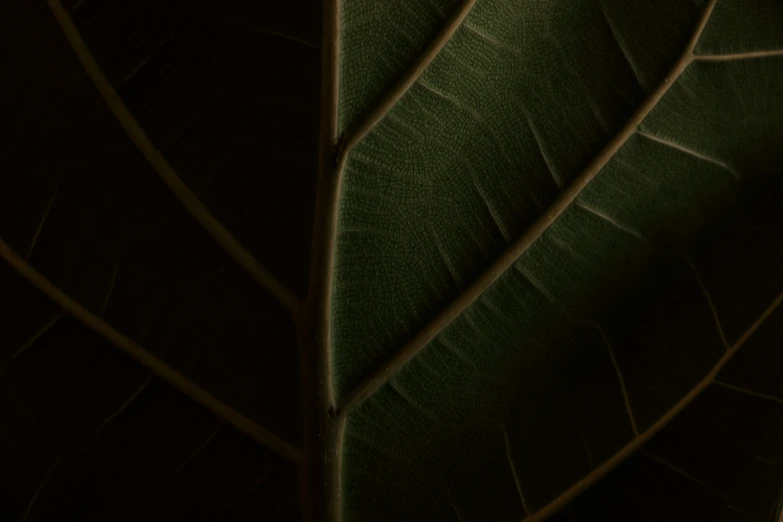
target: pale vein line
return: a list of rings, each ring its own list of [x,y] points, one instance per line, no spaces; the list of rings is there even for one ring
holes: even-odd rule
[[[480,277],[412,338],[410,342],[394,353],[385,363],[350,392],[337,410],[343,415],[378,390],[409,361],[428,345],[430,341],[457,318],[503,274],[529,248],[576,199],[601,170],[636,132],[640,124],[692,62],[694,58],[693,50],[708,20],[717,0],[711,0],[704,12],[685,51],[663,82],[654,90],[624,127],[575,180],[516,242],[489,267]],[[340,170],[347,158],[343,153]],[[472,5],[474,0],[463,5]],[[332,226],[336,227],[336,219]]]
[[[470,178],[476,191],[480,196],[483,203],[493,220],[496,227],[505,241],[510,242],[510,236],[500,218],[495,211],[494,207],[485,193],[480,184],[476,179],[472,168],[471,167]]]
[[[151,59],[157,54],[170,39],[172,35],[168,35],[159,43],[157,47],[152,50],[123,80],[122,81],[123,84],[128,82],[130,80],[140,71],[144,68],[149,61]]]
[[[448,352],[458,359],[464,364],[472,369],[476,373],[481,373],[481,370],[478,366],[474,360],[467,356],[460,350],[455,347],[451,342],[444,338],[441,338],[440,342]],[[471,327],[475,330],[475,326]]]
[[[390,385],[391,390],[395,392],[400,398],[408,404],[413,411],[419,414],[434,425],[443,425],[444,421],[438,418],[437,415],[430,413],[427,408],[417,403],[412,399],[410,398],[409,394],[401,390],[397,383],[393,382]]]
[[[43,229],[45,223],[54,203],[59,191],[59,182],[55,187],[54,193],[52,195],[49,201],[35,233],[33,237],[32,241],[27,253],[27,259],[30,259],[38,239]],[[62,171],[61,174],[62,177]]]
[[[588,88],[587,83],[582,79],[583,75],[578,71],[569,63],[567,63],[568,70],[577,78],[576,81],[583,92],[586,100],[590,107],[590,108],[594,115],[596,120],[607,135],[610,135],[612,130],[612,126],[603,115],[593,96]]]
[[[587,440],[581,427],[580,423],[578,419],[569,406],[567,401],[563,401],[570,416],[576,428],[584,447],[586,454],[589,468],[591,469],[594,467],[594,463],[592,453]]]
[[[727,497],[722,493],[673,464],[643,449],[642,453],[649,458],[679,474],[718,496],[725,502],[727,508],[744,515],[745,517],[749,518],[751,517],[747,513],[732,505]]]
[[[497,39],[487,34],[475,27],[471,24],[467,22],[463,22],[462,26],[471,32],[472,32],[481,38],[495,45],[499,46],[502,44]]]
[[[205,441],[189,455],[183,463],[177,468],[169,473],[171,476],[180,472],[192,461],[200,454],[204,451],[215,438],[222,429],[224,425],[223,423],[219,423],[216,428],[216,429],[212,431]]]
[[[731,444],[743,451],[751,455],[755,461],[774,467],[783,467],[783,461],[775,461],[764,457],[755,451],[752,445],[746,441],[736,438],[735,433],[714,419],[708,418],[706,420],[715,431],[719,431],[725,438],[729,440]],[[713,384],[720,385],[719,379],[714,379]]]
[[[762,58],[783,56],[783,49],[773,49],[775,50],[758,51],[738,53],[718,55],[695,55],[694,60],[697,61],[713,62],[730,61],[749,59],[755,59]]]
[[[576,426],[577,430],[582,442],[585,449],[589,467],[591,470],[594,466],[594,463],[592,453],[587,440],[582,429],[580,424],[573,414],[571,414]]]
[[[783,398],[765,394],[748,389],[744,388],[716,379],[713,383],[719,386],[739,393],[759,398],[770,401],[776,402],[783,405]]]
[[[629,397],[622,373],[618,363],[612,346],[605,332],[602,327],[598,326],[596,328],[600,334],[607,348],[619,382],[625,405],[632,429],[635,435],[639,437],[639,432],[635,420]]]
[[[126,399],[120,407],[103,420],[100,426],[93,435],[88,442],[82,449],[83,453],[89,450],[98,438],[105,427],[126,409],[146,388],[152,380],[152,374],[149,374],[143,383],[132,393],[128,399]]]
[[[646,242],[646,241],[640,232],[624,224],[619,222],[614,218],[598,210],[578,202],[574,205],[608,222],[616,228],[624,231]]]
[[[697,478],[671,463],[645,450],[644,449],[641,453],[658,463],[672,470],[678,474],[684,477],[706,489],[722,497],[722,494],[713,488]]]
[[[223,509],[224,512],[240,501],[263,482],[272,471],[277,467],[278,461],[274,460],[271,464],[260,477],[247,486],[233,497]]]
[[[161,378],[260,444],[274,451],[291,462],[300,463],[302,459],[300,450],[294,447],[288,442],[262,427],[199,386],[183,374],[173,369],[166,363],[89,311],[59,288],[53,284],[22,258],[2,240],[0,240],[0,255],[24,277],[66,311],[103,337]]]
[[[21,522],[26,522],[32,510],[37,499],[44,489],[47,483],[53,474],[62,459],[63,455],[59,455],[55,460],[54,463],[44,476],[41,483],[38,488],[32,496],[24,515]]]
[[[615,27],[604,7],[603,1],[599,0],[598,4],[602,14],[608,25],[613,37],[630,68],[639,86],[644,90],[644,84],[641,80],[640,74],[632,60],[630,55],[621,42]]]
[[[643,447],[648,441],[665,427],[697,397],[712,384],[723,367],[730,361],[733,356],[756,331],[764,322],[783,302],[783,291],[757,319],[731,348],[723,356],[706,376],[651,426],[632,440],[600,466],[573,485],[544,507],[530,516],[525,518],[522,522],[542,522],[558,512],[581,494],[608,474],[620,464]]]
[[[546,289],[542,283],[531,276],[527,273],[522,265],[515,263],[512,268],[517,271],[521,275],[541,294],[548,300],[556,305],[560,305],[554,296]],[[500,311],[494,312],[498,315],[502,315]]]
[[[739,180],[740,177],[738,172],[733,167],[722,161],[711,157],[666,139],[638,130],[637,134],[647,139],[680,151],[694,157],[716,165],[728,171],[735,179]]]
[[[265,35],[272,36],[296,43],[314,50],[320,50],[318,45],[300,38],[277,31],[264,29],[247,24],[244,20],[237,20],[237,22],[241,23],[255,32]]]
[[[747,450],[753,455],[755,461],[760,462],[767,465],[775,467],[783,467],[783,462],[777,462],[766,458],[751,450]]]
[[[549,240],[568,255],[588,265],[594,262],[590,259],[584,254],[582,254],[577,251],[568,243],[554,236]],[[607,275],[612,276],[616,275],[611,270],[603,266],[593,266],[591,267]]]
[[[750,514],[744,511],[739,508],[728,502],[728,499],[726,499],[726,508],[730,510],[740,514],[744,516],[744,518],[748,520],[752,520],[752,518]]]
[[[504,425],[501,422],[501,428],[504,439],[507,459],[512,472],[516,487],[524,512],[529,516],[531,512],[527,505],[517,473],[513,459],[507,432]]]
[[[469,170],[472,183],[481,197],[488,211],[491,215],[499,231],[504,239],[507,243],[511,243],[511,238],[499,218],[495,213],[493,206],[481,188],[481,184],[477,182],[475,174],[478,171],[468,157],[462,154],[456,156]],[[477,123],[484,127],[489,135],[494,139],[499,142],[501,141],[494,132],[491,126],[486,123],[483,119],[477,119]],[[506,151],[506,147],[500,143],[500,151],[507,165],[513,169],[514,167],[513,163]]]
[[[715,324],[725,349],[729,350],[729,344],[726,338],[717,309],[698,271],[689,256],[685,257],[707,301],[714,319]]]
[[[119,256],[116,262],[114,270],[110,283],[100,314],[101,316],[105,315],[106,310],[110,299],[113,292],[117,276],[121,265]]]
[[[451,496],[448,491],[448,486],[444,484],[444,493],[452,508],[457,518],[458,522],[464,522],[460,512],[455,502]]]
[[[465,21],[462,25],[468,30],[494,46],[517,56],[521,56],[522,52],[521,49],[514,47],[504,43],[466,22]]]
[[[419,81],[418,85],[424,88],[424,89],[449,102],[453,105],[462,110],[469,113],[477,121],[483,121],[482,115],[476,111],[466,106],[458,99],[452,95],[431,86],[423,81]]]
[[[539,137],[532,120],[529,115],[527,116],[528,124],[538,148],[545,163],[550,173],[558,188],[562,190],[563,188],[563,182],[556,172],[553,164],[544,150],[542,141]]]
[[[0,369],[0,376],[6,370],[13,360],[35,343],[35,342],[51,328],[55,325],[64,313],[61,311],[56,314],[52,320],[47,323],[26,342],[15,351],[14,352]]]
[[[456,284],[459,284],[459,271],[455,269],[452,262],[452,258],[449,254],[447,249],[444,249],[439,236],[430,223],[428,223],[428,232],[431,237],[431,239],[437,250],[439,255],[447,269],[450,275]]]
[[[122,127],[160,177],[192,215],[238,264],[244,268],[259,284],[277,298],[284,307],[297,318],[301,308],[299,299],[279,281],[248,251],[238,241],[211,213],[208,209],[182,180],[174,169],[152,142],[106,77],[84,41],[70,16],[63,7],[60,0],[47,0],[49,5],[82,65],[103,99]]]

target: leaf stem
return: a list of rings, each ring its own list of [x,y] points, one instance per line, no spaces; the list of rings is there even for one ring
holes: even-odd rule
[[[340,498],[340,455],[341,443],[333,435],[341,432],[340,425],[333,422],[334,400],[330,348],[330,310],[333,261],[340,187],[339,171],[334,161],[342,148],[338,146],[339,34],[340,0],[324,0],[322,9],[321,102],[319,141],[319,161],[309,287],[303,310],[303,318],[299,326],[303,353],[301,377],[302,393],[304,401],[305,458],[300,474],[302,515],[305,522],[339,522],[342,518]]]
[[[461,25],[476,0],[464,0],[450,21],[398,83],[353,132],[342,134],[338,140],[339,124],[337,109],[339,98],[339,0],[326,0],[324,7],[324,33],[322,73],[321,145],[310,290],[305,305],[308,342],[314,344],[310,352],[318,389],[309,393],[317,406],[318,432],[311,427],[306,432],[309,469],[322,469],[323,476],[313,476],[309,482],[311,489],[311,501],[321,512],[315,513],[308,519],[317,522],[342,522],[341,482],[343,433],[346,419],[344,415],[338,415],[333,386],[330,347],[330,324],[332,283],[339,203],[344,170],[350,150],[379,123],[423,73]]]

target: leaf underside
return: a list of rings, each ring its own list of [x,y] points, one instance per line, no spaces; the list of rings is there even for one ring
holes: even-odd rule
[[[9,0],[0,6],[0,36],[7,49],[0,94],[7,135],[0,152],[0,291],[5,306],[0,325],[0,520],[300,520],[324,522],[408,521],[772,521],[779,505],[783,468],[783,313],[783,3],[764,0],[584,0],[577,2],[478,0],[225,1]],[[339,77],[334,100],[328,100],[330,73]],[[326,321],[312,336],[310,312]]]
[[[733,355],[759,318],[778,303],[782,287],[781,219],[742,224],[736,215],[725,233],[704,237],[703,227],[727,211],[752,179],[778,176],[783,159],[783,13],[778,6],[752,6],[747,2],[718,2],[703,26],[705,6],[682,2],[579,2],[565,10],[557,3],[516,4],[478,0],[436,56],[385,115],[348,152],[343,173],[332,306],[332,358],[337,398],[346,408],[342,463],[345,520],[539,520],[551,515],[631,453],[637,452],[598,492],[579,501],[563,520],[766,519],[779,491],[780,469],[754,463],[752,450],[777,451],[759,441],[728,459],[714,436],[707,447],[708,422],[719,424],[738,440],[759,435],[761,418],[743,427],[737,413],[764,407],[769,429],[780,434],[781,405],[752,396],[762,381],[732,382]],[[406,40],[436,7],[412,2],[389,9],[384,20],[369,9],[369,3],[344,5],[343,71],[364,68],[375,50],[375,82],[390,68],[380,55],[390,39]],[[702,390],[704,394],[693,406],[701,434],[672,435],[678,424],[645,443]],[[360,82],[343,86],[342,126],[351,130],[367,89]],[[774,340],[757,347],[757,368],[770,363]],[[778,182],[765,205],[771,213],[781,204]],[[631,479],[639,499],[616,491]],[[727,386],[710,385],[718,369]]]

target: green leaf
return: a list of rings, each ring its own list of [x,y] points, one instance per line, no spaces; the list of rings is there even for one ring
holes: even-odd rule
[[[751,280],[735,294],[743,311],[718,309],[712,298],[729,279],[707,279],[694,238],[701,228],[722,213],[748,179],[781,166],[783,67],[779,26],[779,8],[743,9],[735,4],[708,11],[683,3],[581,2],[565,11],[560,5],[515,6],[487,1],[475,4],[432,60],[347,152],[338,224],[332,323],[332,342],[336,392],[347,411],[343,448],[344,506],[349,520],[543,519],[614,466],[620,455],[637,450],[710,383],[747,329],[777,299],[782,285],[773,268],[781,264],[780,252],[767,251],[766,292],[759,296]],[[366,50],[391,31],[407,35],[407,20],[394,29],[353,35],[347,14],[344,69],[349,76],[351,44]],[[717,46],[714,34],[736,35],[736,10],[753,17],[757,42]],[[342,99],[355,100],[345,86]]]
[[[6,44],[2,105],[8,137],[0,153],[0,289],[6,307],[0,325],[0,520],[303,520],[308,522],[477,521],[776,521],[783,473],[783,363],[777,354],[783,333],[783,3],[767,0],[602,0],[510,2],[498,0],[297,1],[9,0],[0,6],[0,33]]]

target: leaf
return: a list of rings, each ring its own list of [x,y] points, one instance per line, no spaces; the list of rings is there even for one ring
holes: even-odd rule
[[[783,4],[762,0],[592,0],[518,3],[490,0],[271,2],[11,0],[0,7],[7,58],[1,107],[11,135],[0,153],[0,288],[8,309],[0,318],[0,514],[10,520],[135,520],[478,521],[775,520],[783,477],[783,394],[776,351],[783,336]]]

